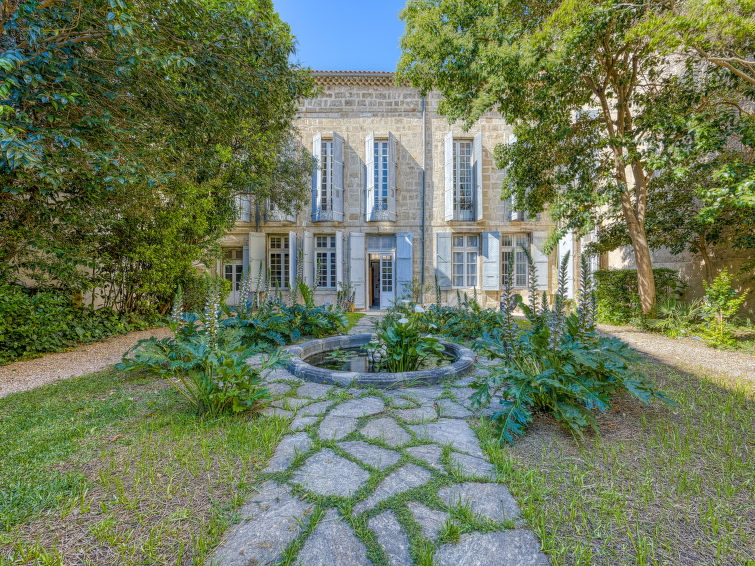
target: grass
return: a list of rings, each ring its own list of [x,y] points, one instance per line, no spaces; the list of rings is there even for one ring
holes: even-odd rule
[[[562,430],[550,417],[540,415],[524,437],[513,446],[500,446],[495,429],[483,422],[477,431],[489,456],[498,468],[554,564],[709,564],[755,566],[755,388],[750,384],[734,383],[710,376],[684,374],[662,364],[645,362],[640,369],[658,383],[680,404],[673,410],[660,405],[646,406],[625,398],[617,399],[611,411],[599,418],[600,433],[581,444]]]
[[[66,563],[101,564],[201,564],[228,524],[237,519],[238,508],[254,489],[255,477],[288,427],[283,419],[271,417],[230,417],[213,420],[199,420],[170,387],[150,377],[127,377],[113,369],[0,399],[0,444],[4,451],[0,464],[0,561],[2,565],[34,563],[57,564],[63,556]]]
[[[344,333],[348,333],[349,330],[354,327],[361,318],[365,316],[365,313],[361,312],[346,312],[345,316],[347,320],[347,327]]]

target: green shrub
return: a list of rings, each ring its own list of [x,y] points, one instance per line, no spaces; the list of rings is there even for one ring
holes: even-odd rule
[[[645,321],[645,326],[650,330],[657,331],[673,338],[690,335],[702,320],[703,309],[700,300],[694,300],[687,302],[671,297],[664,297],[658,303],[656,309],[657,319],[649,319]]]
[[[209,275],[205,273],[199,274],[195,272],[188,272],[182,279],[179,285],[183,293],[183,303],[184,307],[187,312],[198,312],[202,310],[204,306],[209,286],[212,279]],[[223,278],[219,278],[221,289],[221,301],[224,303],[231,289],[231,285],[229,281]]]
[[[732,285],[732,277],[725,268],[714,280],[711,284],[704,282],[706,292],[702,309],[709,323],[701,328],[703,337],[709,345],[714,347],[731,346],[735,344],[730,321],[735,315],[746,298],[747,292],[737,294]]]
[[[476,347],[500,362],[490,368],[490,375],[480,383],[472,400],[479,405],[488,405],[494,396],[501,395],[501,409],[492,416],[500,423],[502,440],[512,443],[530,424],[536,411],[548,412],[580,438],[586,426],[598,429],[593,410],[604,412],[610,408],[611,396],[618,392],[625,392],[647,403],[655,398],[671,403],[662,393],[657,391],[632,368],[633,352],[619,340],[598,334],[594,329],[593,292],[586,257],[582,265],[583,278],[580,287],[580,301],[575,312],[567,315],[564,311],[568,255],[562,264],[559,274],[559,288],[550,310],[544,300],[525,304],[520,297],[511,295],[510,285],[504,285],[504,314],[509,314],[518,303],[531,323],[527,328],[520,327],[508,316],[502,317],[502,324],[476,343]],[[536,281],[534,264],[530,257],[529,276],[531,282]]]
[[[637,275],[636,270],[597,270],[594,275],[596,282],[597,316],[598,320],[605,323],[618,325],[627,324],[643,315],[639,299]],[[667,297],[681,297],[687,285],[681,281],[677,271],[664,268],[653,269],[657,294],[660,299]]]
[[[160,323],[162,318],[156,316],[120,315],[110,309],[96,309],[75,306],[70,298],[62,294],[53,292],[42,292],[32,293],[16,285],[0,286],[0,363],[6,363],[27,356],[61,350],[79,343],[84,343],[104,339],[111,336],[145,328]]]

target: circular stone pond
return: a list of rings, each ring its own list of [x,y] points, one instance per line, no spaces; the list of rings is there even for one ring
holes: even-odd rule
[[[402,384],[433,384],[464,375],[472,369],[476,358],[474,352],[468,348],[451,342],[440,341],[444,348],[444,357],[428,361],[423,369],[417,371],[396,373],[380,372],[370,372],[363,347],[375,338],[375,334],[364,334],[337,336],[309,341],[284,348],[291,356],[286,364],[288,371],[302,379],[319,383],[345,386],[358,385],[385,388]]]

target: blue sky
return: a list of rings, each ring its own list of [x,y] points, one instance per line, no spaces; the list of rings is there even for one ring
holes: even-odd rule
[[[400,53],[399,44],[400,37],[403,33],[403,23],[397,17],[407,0],[387,0],[368,2],[357,0],[273,0],[274,5],[283,20],[289,24],[298,42],[296,60],[316,70],[352,70],[395,71]]]

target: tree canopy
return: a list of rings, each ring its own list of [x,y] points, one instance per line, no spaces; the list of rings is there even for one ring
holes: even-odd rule
[[[558,225],[552,244],[567,230],[586,231],[607,221],[617,224],[633,247],[643,312],[652,312],[655,296],[648,229],[649,191],[670,177],[680,179],[697,163],[708,163],[712,154],[719,159],[720,184],[705,183],[707,199],[722,206],[710,208],[713,217],[744,201],[732,195],[751,172],[753,121],[743,109],[739,78],[720,67],[705,68],[670,41],[670,30],[662,43],[651,31],[671,23],[656,16],[668,13],[667,4],[653,1],[630,3],[618,0],[589,1],[477,0],[410,0],[402,15],[406,26],[398,75],[423,91],[438,89],[443,97],[439,111],[469,125],[491,108],[515,126],[516,142],[496,148],[496,164],[507,172],[502,196],[514,195],[517,205],[534,215],[547,208]],[[733,136],[739,145],[736,149],[728,146]]]
[[[177,279],[232,226],[235,218],[234,196],[247,193],[291,211],[306,195],[311,159],[303,148],[293,146],[293,121],[299,100],[314,92],[309,72],[289,62],[295,43],[288,26],[280,20],[269,0],[184,0],[166,3],[158,0],[9,0],[0,10],[0,251],[6,280],[30,279],[36,284],[75,289],[128,286],[113,299],[123,309],[170,298]]]

